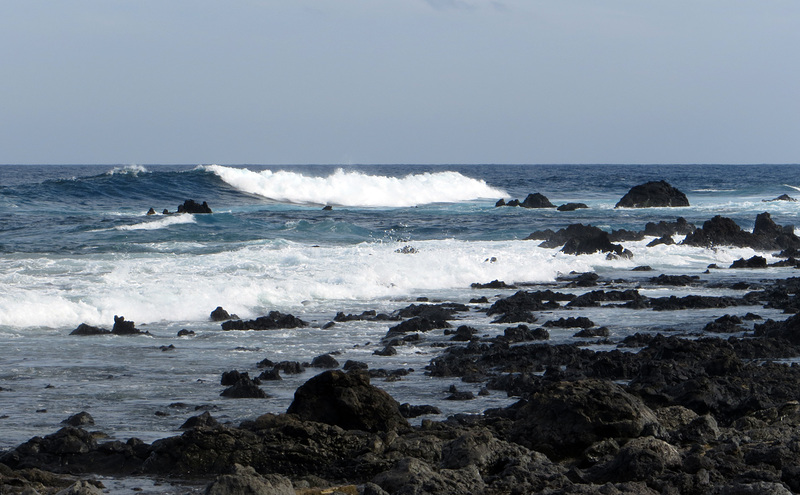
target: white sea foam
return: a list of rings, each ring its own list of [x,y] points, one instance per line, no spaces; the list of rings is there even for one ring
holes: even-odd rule
[[[452,171],[409,175],[401,178],[370,175],[358,172],[348,172],[340,169],[325,177],[313,177],[290,171],[272,171],[268,170],[257,172],[251,170],[211,165],[203,168],[216,174],[225,182],[242,191],[264,197],[275,201],[292,203],[371,207],[406,207],[439,202],[451,203],[486,198],[499,198],[507,195],[504,191],[487,185],[484,181],[470,178]]]
[[[795,190],[800,191],[800,186],[795,186],[787,184],[784,184],[784,186],[788,187]]]
[[[146,173],[150,172],[143,166],[139,165],[127,165],[125,166],[115,167],[106,173],[107,175],[126,174],[136,176],[140,173]]]
[[[157,219],[130,225],[118,226],[114,228],[117,230],[153,230],[165,228],[174,225],[195,223],[194,215],[186,214],[177,214],[173,215],[167,216],[157,218]]]
[[[0,326],[71,328],[82,322],[110,327],[114,315],[123,315],[137,322],[184,321],[204,321],[215,307],[220,305],[244,318],[259,316],[271,310],[333,313],[356,305],[435,293],[466,302],[471,296],[470,283],[500,280],[507,282],[547,282],[572,271],[627,271],[634,266],[648,264],[659,270],[663,268],[699,273],[711,262],[726,266],[736,259],[753,256],[754,250],[736,248],[712,250],[682,246],[645,247],[646,241],[625,244],[636,254],[632,260],[607,260],[604,254],[573,256],[538,247],[530,241],[479,241],[436,240],[413,242],[415,253],[402,254],[395,251],[403,245],[392,243],[364,243],[356,245],[315,247],[285,241],[250,245],[235,251],[212,254],[177,256],[167,252],[102,258],[77,257],[50,263],[16,261],[14,266],[3,266],[0,283],[6,288],[0,296]]]

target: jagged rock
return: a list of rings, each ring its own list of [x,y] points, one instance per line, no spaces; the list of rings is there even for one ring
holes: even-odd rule
[[[199,415],[191,417],[186,420],[180,428],[181,429],[204,428],[212,428],[218,426],[219,424],[216,419],[212,417],[208,410]]]
[[[67,488],[56,492],[56,495],[101,495],[105,492],[93,482],[86,480],[81,480],[76,482]]]
[[[263,316],[255,319],[246,321],[240,320],[231,320],[223,322],[221,326],[223,330],[267,330],[306,327],[307,323],[300,319],[290,314],[283,314],[277,311],[271,311],[267,316]]]
[[[184,329],[182,329],[178,331],[177,336],[180,337],[185,337],[194,336],[195,332],[192,330]]]
[[[686,195],[663,180],[648,182],[634,187],[620,199],[615,208],[623,207],[632,208],[659,207],[686,207],[690,206]]]
[[[593,379],[570,382],[556,382],[548,383],[515,412],[514,422],[509,431],[508,439],[527,447],[544,453],[553,458],[561,458],[578,454],[595,442],[608,438],[636,438],[649,426],[658,424],[656,416],[640,399],[628,393],[618,384]]]
[[[398,403],[386,392],[371,385],[368,374],[358,371],[346,373],[332,369],[312,378],[296,390],[293,401],[286,413],[298,415],[303,420],[316,421],[341,427],[345,429],[353,429],[369,431],[387,431],[407,428],[408,424],[400,412]]]
[[[647,244],[647,247],[653,247],[659,245],[673,245],[676,243],[670,235],[666,235],[654,240]]]
[[[249,377],[247,373],[242,373],[231,386],[223,391],[220,396],[232,398],[268,398],[269,396]]]
[[[70,335],[88,336],[93,335],[99,335],[108,334],[112,333],[109,330],[98,327],[91,326],[85,323],[81,323],[77,328],[70,333]]]
[[[339,367],[339,362],[329,354],[324,354],[314,358],[311,363],[311,367],[318,368],[335,368]]]
[[[725,315],[708,324],[704,327],[704,331],[716,333],[728,333],[739,332],[744,330],[740,325],[743,323],[742,319],[734,315]]]
[[[151,207],[147,212],[146,214],[147,216],[156,215],[156,211]]]
[[[783,194],[771,200],[761,200],[764,202],[787,201],[792,202],[796,202],[797,200],[791,197],[787,194]]]
[[[61,423],[75,427],[80,427],[90,425],[94,425],[94,418],[87,412],[84,411],[71,416]]]
[[[583,203],[568,203],[558,206],[557,210],[560,211],[573,211],[577,209],[586,209],[590,208],[585,204]]]
[[[585,317],[573,317],[563,318],[563,317],[557,320],[551,320],[544,323],[543,326],[548,327],[571,328],[589,328],[594,326],[594,322],[592,322],[589,318]]]
[[[210,313],[210,317],[211,321],[219,322],[234,319],[238,319],[238,316],[229,314],[227,311],[220,306],[218,306],[215,310]]]
[[[494,280],[492,282],[486,283],[472,283],[470,288],[479,289],[496,289],[515,288],[511,285],[507,285],[504,281]]]
[[[457,470],[443,469],[436,471],[423,461],[412,457],[408,457],[400,460],[389,470],[379,474],[372,481],[388,492],[394,494],[430,494],[471,495],[484,492],[485,484],[474,464]]]
[[[183,204],[178,206],[177,211],[179,213],[202,214],[208,214],[213,213],[209,206],[204,200],[202,204],[199,204],[190,198],[189,200],[185,200]]]
[[[235,463],[233,467],[233,473],[217,476],[214,481],[206,487],[205,495],[295,495],[295,490],[290,480],[283,476],[274,474],[260,475],[251,467],[245,467]]]
[[[552,204],[547,197],[539,193],[534,193],[528,195],[525,199],[520,205],[521,207],[528,208],[555,208],[555,205]]]
[[[404,418],[414,418],[418,417],[422,415],[436,415],[441,414],[441,410],[435,406],[425,405],[411,405],[407,403],[399,405],[399,409]]]
[[[727,246],[748,247],[755,249],[766,250],[800,248],[800,238],[794,234],[793,227],[789,226],[782,227],[775,224],[768,212],[764,212],[757,216],[754,228],[752,233],[744,231],[731,219],[717,215],[704,223],[702,228],[696,230],[685,238],[682,244],[702,247]]]
[[[608,233],[594,226],[578,224],[573,224],[548,236],[545,241],[539,244],[540,247],[549,248],[553,248],[562,247],[562,252],[569,254],[590,254],[596,252],[607,252],[622,255],[625,249],[620,245],[611,243]],[[540,238],[544,233],[533,233],[526,239],[533,239]]]
[[[765,268],[768,266],[765,258],[757,255],[756,255],[746,260],[742,258],[733,262],[730,267],[731,269],[752,268]]]

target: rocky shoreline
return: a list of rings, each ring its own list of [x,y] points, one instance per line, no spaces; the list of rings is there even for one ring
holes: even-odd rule
[[[469,305],[456,302],[414,304],[389,315],[375,312],[335,315],[333,324],[362,319],[385,322],[388,329],[380,353],[422,339],[433,331],[449,337],[452,343],[431,360],[425,372],[432,377],[450,377],[516,398],[515,404],[474,415],[457,414],[440,421],[425,419],[413,426],[407,420],[433,412],[423,404],[400,404],[372,382],[401,371],[374,370],[359,362],[338,363],[332,356],[320,357],[314,366],[324,370],[298,388],[289,410],[236,424],[221,424],[207,412],[186,422],[183,434],[148,443],[135,439],[110,441],[94,429],[89,416],[72,417],[58,432],[32,439],[0,455],[0,493],[103,493],[96,476],[140,476],[188,482],[182,492],[285,494],[303,493],[440,494],[786,494],[800,491],[800,365],[790,362],[800,356],[800,278],[790,276],[798,264],[792,257],[800,243],[790,228],[778,226],[761,214],[751,234],[717,216],[698,229],[683,222],[663,222],[663,236],[686,235],[685,245],[737,245],[783,251],[776,278],[756,284],[730,282],[737,296],[690,294],[701,282],[695,274],[653,276],[645,282],[654,287],[684,287],[690,295],[649,297],[636,288],[590,274],[574,274],[546,287],[527,286],[507,297],[477,299]],[[702,333],[679,328],[658,334],[642,332],[619,340],[610,340],[608,329],[568,311],[593,306],[650,312],[762,307],[784,312],[786,319],[764,320],[755,312],[728,314],[706,322]],[[593,246],[616,257],[625,252],[609,242],[624,242],[622,236],[575,228],[531,238],[554,239],[553,248],[571,244],[579,253]],[[301,364],[263,362],[253,366],[264,372],[256,378],[236,369],[222,376],[221,384],[254,394],[260,382]],[[277,313],[249,322],[229,319],[221,323],[231,329],[268,330],[282,324],[303,325],[302,319]],[[458,322],[459,313],[470,310],[477,304],[492,323],[507,325],[500,335],[486,335]],[[572,329],[583,342],[566,344],[546,343],[553,328]],[[501,281],[474,284],[476,289],[509,288]],[[729,269],[736,270],[763,266],[752,258]],[[471,393],[453,388],[452,400],[469,400]]]

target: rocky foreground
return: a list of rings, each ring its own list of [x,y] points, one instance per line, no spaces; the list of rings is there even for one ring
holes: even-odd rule
[[[0,493],[102,493],[93,476],[144,476],[193,482],[207,494],[310,494],[314,493],[405,494],[790,494],[800,490],[800,366],[784,361],[800,356],[800,277],[765,281],[758,287],[736,286],[740,297],[696,295],[649,298],[635,289],[619,290],[599,284],[595,274],[582,274],[561,282],[582,291],[522,290],[485,306],[486,316],[510,325],[500,336],[482,337],[471,327],[453,325],[463,304],[415,304],[394,315],[337,315],[335,321],[385,317],[389,326],[384,351],[436,330],[452,336],[453,344],[431,361],[426,371],[433,377],[456,377],[520,399],[510,407],[411,425],[407,419],[431,412],[424,406],[402,405],[372,383],[365,365],[350,362],[317,375],[299,388],[286,414],[266,414],[238,425],[221,425],[208,413],[191,418],[182,434],[148,444],[136,439],[108,441],[85,416],[70,418],[70,424],[50,435],[33,438],[0,456]],[[667,334],[637,334],[616,342],[607,341],[608,331],[585,318],[568,317],[569,308],[599,306],[653,311],[682,311],[703,308],[765,307],[785,311],[786,320],[761,320],[757,314],[727,315],[707,323],[702,335],[687,335],[678,328]],[[686,239],[713,245],[720,234],[736,236],[744,243],[762,242],[764,226],[747,236],[714,219]],[[594,350],[582,344],[547,344],[548,328],[574,328],[579,336],[613,346],[613,350]],[[698,277],[660,275],[649,280],[662,286],[696,286]],[[798,240],[784,228],[775,228],[773,249],[793,249]],[[235,323],[246,328],[282,321],[300,325],[302,321],[277,313],[266,320]],[[234,386],[255,386],[250,378],[237,372],[222,376]],[[541,311],[565,310],[565,316],[535,326]],[[783,270],[793,270],[798,263],[787,253]],[[495,281],[475,288],[509,288],[503,282]]]

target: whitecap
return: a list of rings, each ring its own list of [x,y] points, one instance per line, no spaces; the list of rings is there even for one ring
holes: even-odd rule
[[[410,207],[424,204],[461,202],[487,198],[499,198],[507,195],[504,191],[490,186],[484,181],[467,177],[457,172],[449,171],[408,175],[404,177],[390,177],[338,170],[326,177],[316,177],[285,170],[277,171],[266,170],[258,172],[250,170],[213,165],[201,167],[217,175],[228,184],[242,191],[280,202],[303,204],[316,204],[365,207]]]

